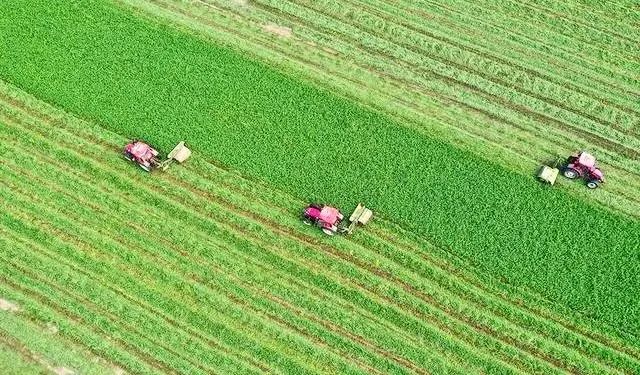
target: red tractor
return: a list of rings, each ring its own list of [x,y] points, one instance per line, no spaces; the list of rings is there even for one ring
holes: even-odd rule
[[[314,224],[319,227],[320,227],[323,232],[328,235],[333,235],[338,232],[338,226],[344,217],[339,210],[333,207],[319,204],[311,204],[303,211],[303,222],[308,225]]]
[[[185,146],[184,142],[180,142],[167,156],[167,160],[161,161],[158,159],[159,152],[144,141],[137,140],[133,140],[124,147],[123,154],[126,159],[135,162],[143,169],[149,172],[154,169],[158,168],[165,170],[174,160],[181,163],[190,157],[192,151]]]
[[[600,184],[604,183],[604,176],[601,170],[596,166],[596,158],[592,155],[584,151],[574,154],[568,158],[566,164],[563,169],[563,175],[570,179],[583,178],[587,181],[586,186],[591,189],[597,188]]]
[[[304,209],[302,216],[303,222],[308,225],[317,225],[326,234],[332,236],[337,233],[344,233],[348,234],[352,232],[358,224],[364,225],[369,221],[373,214],[371,210],[360,203],[348,219],[352,223],[348,226],[342,225],[343,215],[338,209],[327,205],[315,204],[310,204]]]
[[[123,153],[125,158],[138,164],[143,170],[150,171],[155,167],[156,167],[161,163],[158,159],[159,152],[143,141],[135,140],[125,146]]]

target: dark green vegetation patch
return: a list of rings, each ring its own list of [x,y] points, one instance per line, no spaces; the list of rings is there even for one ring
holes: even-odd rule
[[[362,200],[385,216],[414,229],[481,267],[518,285],[524,285],[580,311],[636,334],[640,331],[640,321],[629,317],[640,316],[637,294],[639,272],[640,223],[597,209],[560,191],[545,189],[526,176],[518,175],[406,129],[384,117],[318,89],[303,84],[231,52],[164,27],[145,22],[109,4],[91,1],[52,3],[45,1],[7,1],[0,4],[0,77],[52,103],[130,137],[144,137],[166,150],[183,138],[198,152],[301,196],[331,202],[350,208]]]

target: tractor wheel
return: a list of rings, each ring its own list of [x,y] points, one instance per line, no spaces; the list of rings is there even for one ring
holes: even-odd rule
[[[567,178],[572,179],[579,177],[579,172],[576,170],[572,168],[568,168],[563,171],[563,175]]]
[[[325,228],[322,228],[322,231],[326,234],[330,236],[333,236],[335,233],[329,229]]]
[[[307,218],[303,218],[303,220],[302,220],[305,225],[307,225],[311,226],[313,224],[312,221]]]
[[[597,180],[592,180],[587,182],[586,186],[591,189],[595,189],[599,187],[599,181]]]

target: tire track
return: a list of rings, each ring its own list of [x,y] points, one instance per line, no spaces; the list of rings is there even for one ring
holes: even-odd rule
[[[467,130],[459,128],[455,128],[459,131],[472,137],[476,137],[480,139],[488,139],[487,134],[477,133],[471,133]],[[501,149],[510,150],[517,154],[517,155],[522,156],[523,150],[519,150],[513,149],[499,145],[494,142],[490,140],[488,141]],[[410,118],[408,118],[404,115],[397,116],[401,118],[407,122],[405,125],[416,123],[417,120]],[[408,103],[402,99],[395,96],[393,100],[406,106]],[[599,204],[606,208],[613,209],[613,207],[609,206],[610,203],[605,204],[602,200],[598,199]],[[618,165],[619,166],[615,167],[633,174],[633,172],[623,167]],[[618,211],[620,212],[626,215],[633,215],[633,213],[627,210],[622,211]],[[311,61],[301,61],[308,66],[312,66]],[[361,86],[360,82],[351,81],[354,85]],[[377,111],[382,110],[386,110],[374,106],[373,109]],[[296,60],[297,56],[287,56]],[[359,100],[360,97],[356,95],[354,99]],[[621,206],[616,206],[615,210],[619,210]],[[413,110],[420,111],[420,109],[416,109],[410,106]],[[199,20],[205,24],[212,25],[201,20]],[[348,81],[351,79],[346,78],[342,78]],[[415,125],[410,127],[416,129]],[[316,71],[320,74],[322,74],[321,71]],[[184,12],[179,12],[180,14],[184,14]],[[529,156],[527,159],[532,160]],[[227,28],[227,32],[231,33]],[[418,127],[417,131],[421,131]]]
[[[397,56],[390,55],[380,47],[369,45],[365,47],[360,40],[345,33],[334,29],[330,30],[325,28],[324,33],[329,33],[335,37],[337,33],[361,56],[370,55],[371,61],[393,61],[397,64],[403,64],[395,71],[409,71],[418,74],[426,74],[446,83],[450,86],[458,86],[465,90],[500,106],[522,114],[537,121],[548,124],[578,135],[589,134],[589,139],[600,145],[605,145],[609,148],[631,159],[640,158],[640,151],[626,145],[620,142],[609,139],[588,129],[583,128],[551,116],[541,113],[522,104],[510,101],[475,84],[460,80],[415,64]],[[255,2],[254,6],[260,6],[265,10],[281,18],[285,18],[290,21],[310,27],[308,20],[300,18],[300,16],[266,4]],[[389,42],[415,54],[420,55],[413,46],[400,45],[395,42]],[[332,18],[333,15],[307,5],[323,17]],[[473,75],[473,71],[457,64],[459,69]],[[428,57],[444,65],[452,65],[445,61],[441,61],[433,56]],[[456,99],[436,91],[436,95],[441,96],[449,100]],[[348,27],[356,27],[348,23],[343,23]],[[364,33],[374,36],[371,32],[365,30]],[[497,81],[493,83],[504,88]],[[412,85],[420,84],[417,82],[412,82]],[[491,113],[498,118],[502,116]],[[393,73],[386,72],[387,75],[393,75]],[[490,79],[483,78],[490,82]]]
[[[45,295],[18,284],[9,279],[4,275],[0,273],[0,280],[6,285],[35,301],[39,304],[48,308],[60,315],[72,320],[76,325],[80,325],[91,332],[98,337],[103,337],[100,333],[88,322],[84,322],[82,317],[57,305],[55,301]],[[125,341],[115,337],[109,337],[109,340],[117,342],[120,348],[125,348],[128,353],[136,353],[136,356],[145,364],[163,373],[172,374],[176,373],[168,368],[162,363],[151,357]],[[85,346],[89,349],[92,350],[92,346]],[[126,368],[129,368],[125,364],[121,364]]]

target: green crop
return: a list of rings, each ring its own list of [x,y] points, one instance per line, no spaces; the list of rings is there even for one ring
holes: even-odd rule
[[[384,216],[418,232],[490,273],[506,278],[511,283],[527,287],[592,317],[637,334],[640,325],[627,316],[640,314],[635,288],[638,284],[639,265],[633,259],[639,247],[640,223],[599,209],[561,191],[544,189],[527,176],[519,175],[399,125],[386,118],[322,90],[301,83],[222,48],[161,25],[149,23],[111,5],[89,1],[60,4],[12,1],[2,3],[0,22],[4,33],[0,47],[0,76],[46,100],[129,137],[145,137],[166,151],[181,138],[187,140],[196,152],[281,187],[305,199],[331,202],[347,208],[362,200]]]
[[[124,161],[116,151],[127,138],[47,106],[3,83],[0,93],[0,153],[13,156],[0,163],[2,211],[0,218],[0,296],[19,302],[23,310],[11,319],[58,323],[60,337],[119,367],[137,373],[182,371],[192,373],[278,371],[292,373],[411,373],[426,369],[438,373],[499,373],[575,371],[585,373],[636,372],[640,367],[637,350],[612,329],[567,313],[564,317],[549,310],[539,296],[523,295],[492,279],[482,279],[460,268],[465,265],[445,250],[380,218],[347,239],[327,238],[298,222],[297,213],[304,201],[216,165],[196,154],[183,166],[176,166],[165,173],[146,174]],[[43,351],[36,341],[28,346]]]

